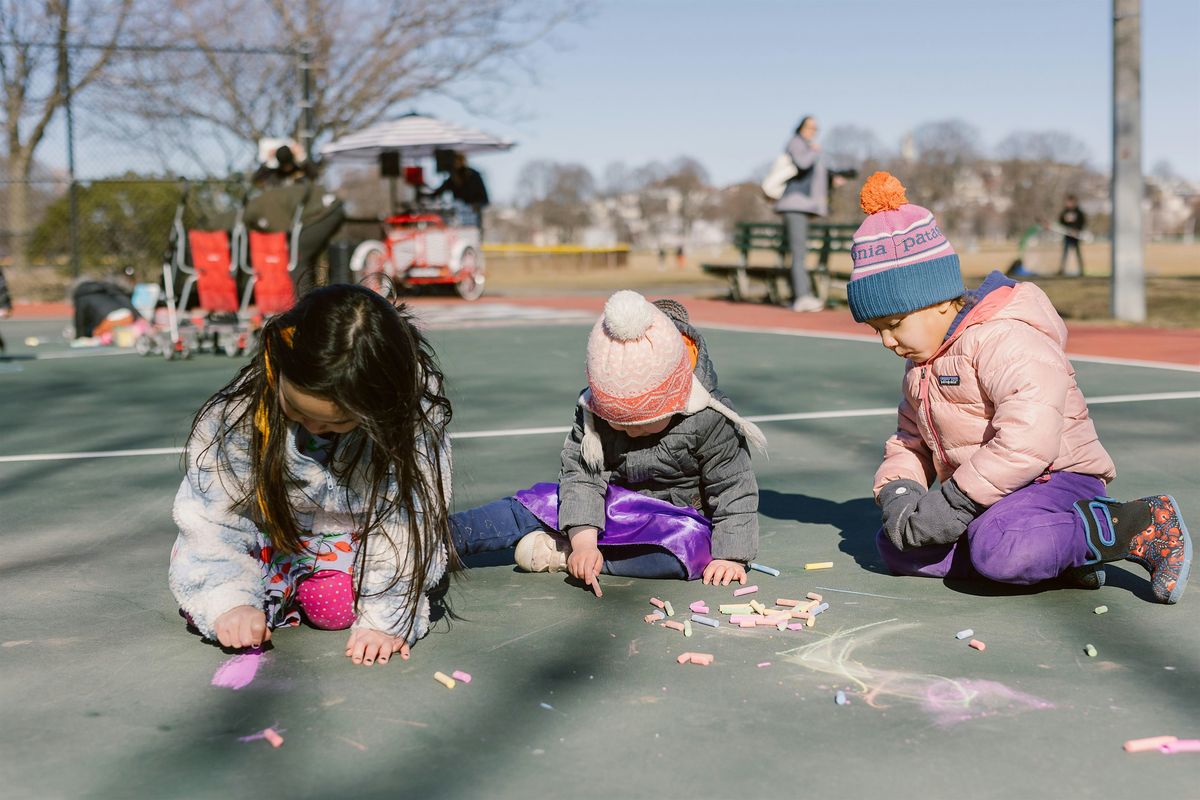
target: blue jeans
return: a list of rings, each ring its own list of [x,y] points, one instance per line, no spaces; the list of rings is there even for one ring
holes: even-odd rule
[[[453,544],[460,557],[512,548],[525,534],[546,528],[526,507],[512,497],[505,497],[487,504],[451,515],[450,526]],[[683,563],[665,549],[651,545],[634,545],[606,548],[601,541],[600,548],[605,560],[601,573],[622,577],[686,579],[687,573]]]

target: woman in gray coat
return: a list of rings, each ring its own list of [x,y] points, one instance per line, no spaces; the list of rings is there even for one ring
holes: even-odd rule
[[[774,206],[774,210],[783,216],[788,231],[792,254],[792,269],[793,311],[817,311],[823,309],[823,302],[814,295],[805,264],[809,221],[811,217],[822,217],[828,214],[829,173],[820,145],[816,140],[818,126],[815,117],[805,115],[800,122],[786,148],[786,152],[795,164],[798,172],[787,184],[783,194]]]

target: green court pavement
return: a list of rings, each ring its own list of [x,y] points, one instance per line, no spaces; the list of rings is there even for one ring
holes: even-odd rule
[[[493,557],[452,583],[447,601],[460,619],[442,621],[405,662],[357,669],[342,656],[346,634],[301,628],[280,631],[252,683],[239,691],[209,685],[216,669],[231,656],[185,632],[166,585],[166,565],[174,534],[169,508],[181,474],[176,454],[57,460],[11,460],[16,455],[166,448],[180,446],[192,412],[239,364],[220,355],[173,363],[133,356],[25,357],[72,353],[60,344],[24,347],[25,335],[57,335],[56,323],[4,323],[12,361],[0,361],[0,663],[0,782],[5,797],[659,797],[1196,797],[1200,755],[1124,754],[1125,739],[1165,734],[1200,739],[1200,586],[1172,608],[1149,603],[1144,573],[1131,563],[1110,568],[1110,585],[1097,592],[1051,587],[1018,588],[893,577],[883,572],[871,540],[879,517],[870,496],[871,477],[893,417],[830,414],[895,406],[901,362],[876,345],[851,341],[717,331],[707,334],[723,387],[746,415],[821,414],[825,417],[764,423],[771,457],[754,459],[762,492],[760,561],[782,570],[780,578],[751,573],[764,601],[819,590],[831,604],[814,629],[797,632],[697,627],[692,639],[641,621],[652,595],[671,600],[679,616],[693,600],[731,602],[731,590],[674,582],[608,578],[601,601],[556,575],[522,575]],[[583,373],[584,324],[435,331],[455,406],[455,505],[462,509],[556,475],[561,432],[482,437],[470,434],[568,425]],[[1094,404],[1092,415],[1121,472],[1110,493],[1125,498],[1170,491],[1200,529],[1200,402],[1193,397]],[[1089,398],[1199,391],[1196,372],[1080,362],[1078,379]],[[471,672],[474,681],[448,691],[431,678],[437,670]],[[282,731],[283,747],[237,740],[269,726]],[[674,657],[689,650],[715,654],[712,666],[677,665]],[[988,645],[979,653],[953,637],[965,627]],[[803,563],[829,560],[833,569],[805,573]]]

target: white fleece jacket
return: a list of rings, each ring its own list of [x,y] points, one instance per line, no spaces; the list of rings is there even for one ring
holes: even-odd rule
[[[215,639],[214,623],[223,613],[241,604],[262,608],[266,599],[258,550],[258,528],[248,515],[232,509],[230,471],[239,477],[248,474],[250,466],[249,418],[237,430],[223,426],[216,410],[202,418],[188,447],[193,456],[175,499],[173,513],[179,532],[170,560],[169,585],[178,602],[204,635]],[[355,516],[360,516],[369,494],[360,470],[337,469],[345,481],[337,483],[334,469],[356,446],[352,438],[363,434],[354,431],[342,436],[328,466],[299,453],[295,440],[298,425],[290,423],[287,430],[287,469],[298,481],[287,490],[293,512],[315,534],[352,530]],[[404,602],[412,571],[408,558],[411,539],[409,520],[402,514],[384,520],[385,537],[376,532],[367,537],[363,595],[354,628],[368,628],[402,636],[408,609]],[[428,632],[429,602],[424,592],[434,588],[444,575],[447,560],[445,548],[440,545],[432,561],[407,640],[411,644]],[[442,441],[442,480],[447,509],[451,498],[451,456],[449,439]],[[393,476],[389,477],[388,497],[398,490]],[[215,464],[224,463],[226,488]],[[398,573],[402,576],[393,588],[381,594]],[[216,442],[206,453],[203,449],[210,442]]]

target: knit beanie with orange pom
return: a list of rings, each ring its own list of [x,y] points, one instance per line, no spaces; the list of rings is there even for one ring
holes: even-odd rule
[[[876,172],[864,183],[859,202],[868,217],[854,235],[852,252],[853,268],[847,290],[848,302],[855,320],[861,322],[875,318],[901,315],[959,297],[965,292],[958,257],[928,209],[908,203],[903,185],[888,172]]]

